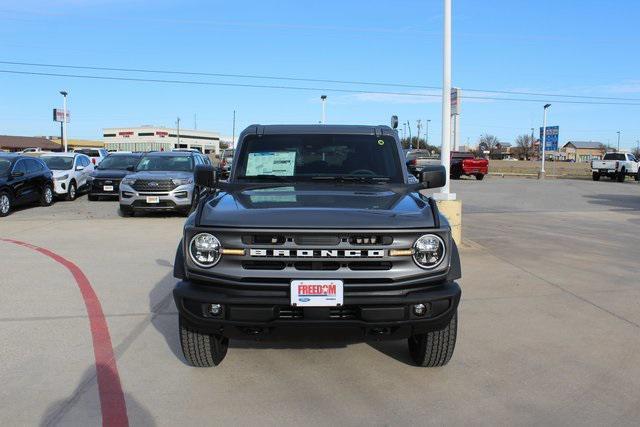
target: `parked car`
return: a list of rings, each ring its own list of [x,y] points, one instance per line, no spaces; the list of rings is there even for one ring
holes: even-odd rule
[[[67,153],[49,153],[43,154],[40,158],[49,168],[53,173],[54,187],[54,191],[56,195],[69,201],[75,200],[80,191],[86,190],[89,177],[94,168],[88,156],[74,152]]]
[[[76,148],[73,152],[87,155],[90,158],[93,165],[97,165],[110,153],[106,149],[100,148]]]
[[[409,182],[397,133],[388,126],[270,125],[248,127],[239,137],[237,157],[228,183],[218,184],[211,166],[198,166],[195,176],[197,186],[212,189],[199,202],[192,217],[186,222],[174,263],[174,276],[180,280],[172,292],[179,313],[178,332],[185,358],[192,366],[216,366],[225,358],[230,339],[258,339],[291,327],[312,334],[316,327],[355,331],[365,340],[404,339],[411,359],[421,367],[445,366],[454,353],[457,329],[457,310],[462,290],[456,281],[461,277],[460,258],[447,221],[441,216],[434,200],[418,191],[443,187],[447,178],[442,165],[424,169],[418,184]]]
[[[7,216],[15,206],[38,202],[43,206],[48,206],[52,204],[54,196],[53,189],[53,174],[42,160],[37,158],[5,153],[0,153],[0,217]]]
[[[95,201],[102,197],[118,197],[119,193],[120,182],[126,175],[131,174],[141,157],[143,153],[127,153],[121,152],[119,153],[111,153],[98,165],[88,178],[88,200]]]
[[[150,211],[176,211],[186,215],[191,211],[193,202],[199,193],[194,185],[194,170],[197,165],[208,165],[202,154],[191,152],[151,152],[142,155],[133,173],[125,177],[120,183],[119,194],[120,209],[123,215],[130,216],[137,212]]]
[[[488,172],[488,160],[483,158],[476,158],[474,154],[469,152],[461,152],[451,151],[451,169],[450,174],[453,179],[459,179],[462,175],[471,176],[475,176],[477,180],[482,180]]]
[[[425,166],[430,166],[435,165],[440,163],[439,157],[433,156],[429,151],[416,149],[414,150],[405,150],[405,158],[408,172],[413,175],[417,177]]]
[[[229,177],[233,163],[233,158],[235,153],[235,149],[224,149],[221,154],[220,158],[219,169],[219,174],[222,179],[225,179]]]
[[[630,153],[622,153],[613,152],[605,154],[602,160],[592,160],[591,164],[592,172],[592,179],[597,182],[601,176],[605,176],[622,183],[628,175],[637,179],[639,168],[638,160]]]

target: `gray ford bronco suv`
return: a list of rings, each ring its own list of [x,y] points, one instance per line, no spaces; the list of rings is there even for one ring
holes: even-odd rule
[[[456,281],[461,275],[459,255],[448,224],[432,199],[418,191],[443,186],[446,178],[443,166],[428,167],[420,174],[418,182],[409,179],[397,132],[388,126],[251,125],[240,136],[229,181],[221,183],[210,164],[196,167],[195,184],[207,190],[186,222],[174,265],[174,276],[180,280],[173,292],[179,315],[179,331],[184,357],[194,366],[216,366],[225,358],[230,338],[264,339],[293,327],[313,336],[315,328],[351,329],[364,340],[407,339],[409,353],[418,366],[445,366],[454,352],[457,329],[457,310],[462,291]]]

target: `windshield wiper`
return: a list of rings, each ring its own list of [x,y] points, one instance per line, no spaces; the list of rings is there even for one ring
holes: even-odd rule
[[[311,180],[325,181],[348,182],[353,182],[376,183],[389,182],[391,178],[389,177],[358,176],[354,175],[337,175],[335,176],[321,176],[311,177]]]
[[[288,182],[291,180],[286,178],[289,178],[287,177],[277,175],[267,174],[259,174],[261,175],[249,176],[242,176],[236,177],[240,180],[252,180],[267,181],[284,182]]]

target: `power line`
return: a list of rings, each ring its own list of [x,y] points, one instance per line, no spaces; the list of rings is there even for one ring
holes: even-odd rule
[[[343,84],[370,86],[391,87],[395,87],[411,89],[424,89],[441,90],[441,87],[424,85],[399,83],[372,82],[366,81],[324,79],[280,76],[257,75],[253,74],[238,74],[203,72],[196,72],[152,69],[107,67],[53,64],[23,62],[13,61],[0,61],[0,64],[70,69],[78,69],[98,71],[108,71],[165,74],[174,75],[181,75],[236,78],[269,80],[292,81],[320,83]],[[603,100],[620,101],[640,102],[640,98],[610,97],[551,93],[520,91],[500,90],[467,88],[462,87],[463,91],[512,95],[533,96],[539,96],[561,98]],[[471,98],[469,95],[464,97]]]
[[[438,94],[432,94],[405,92],[375,91],[352,89],[298,86],[250,84],[182,80],[156,79],[93,75],[50,73],[28,71],[6,70],[0,69],[0,73],[22,75],[75,78],[99,80],[139,82],[190,85],[231,87],[257,88],[291,90],[312,91],[318,91],[340,93],[370,94],[391,95],[415,97],[442,97]],[[500,97],[493,97],[477,95],[468,95],[464,98],[485,100],[542,103],[548,101],[545,99],[531,99]],[[574,101],[568,100],[554,100],[555,103],[595,105],[617,105],[640,106],[640,102],[635,103],[627,102]]]

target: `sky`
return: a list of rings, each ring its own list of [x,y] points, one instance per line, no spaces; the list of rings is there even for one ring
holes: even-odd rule
[[[3,0],[0,4],[0,61],[61,65],[101,67],[385,83],[438,87],[442,86],[442,0],[351,1],[227,1],[59,0],[55,1]],[[460,134],[460,144],[476,144],[481,133],[493,134],[506,143],[542,125],[543,104],[551,102],[547,124],[560,126],[560,141],[591,140],[617,145],[617,131],[621,131],[621,148],[633,148],[640,137],[640,34],[637,30],[640,13],[640,1],[622,0],[617,2],[580,0],[497,1],[453,0],[453,85],[463,89]],[[68,138],[101,139],[102,128],[145,125],[175,126],[176,117],[181,117],[181,127],[213,131],[231,135],[233,111],[237,111],[236,133],[252,123],[317,123],[321,117],[320,95],[327,94],[327,122],[339,124],[388,124],[391,115],[397,114],[402,122],[409,121],[415,136],[417,120],[429,121],[429,140],[439,145],[441,137],[441,99],[437,96],[410,96],[397,94],[439,95],[438,89],[197,75],[147,73],[43,67],[0,63],[0,135],[58,135],[60,126],[52,121],[51,109],[62,105],[60,90],[69,90],[68,107],[71,112]],[[524,96],[490,93],[486,90],[636,99],[636,105],[597,105],[559,102],[564,101],[604,102],[594,99],[525,96],[534,102],[465,98],[465,95],[516,98]],[[12,71],[207,82],[207,85],[87,79],[72,77],[12,74],[5,71]],[[293,86],[307,89],[220,86],[208,83],[268,86]]]

